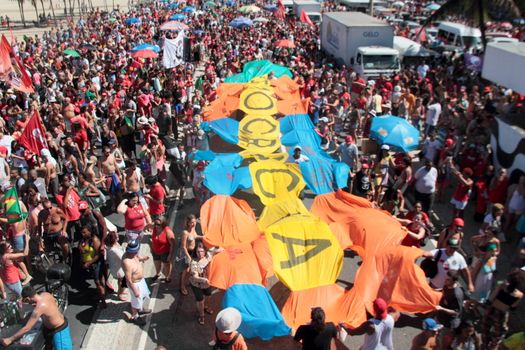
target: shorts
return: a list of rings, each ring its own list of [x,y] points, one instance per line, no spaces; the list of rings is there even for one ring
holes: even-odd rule
[[[464,210],[466,207],[468,203],[468,201],[464,202],[459,201],[453,198],[452,198],[450,202],[457,210]]]
[[[139,297],[136,297],[131,286],[128,286],[130,290],[130,297],[131,307],[137,310],[143,310],[144,300],[150,297],[150,293],[149,289],[144,278],[139,281],[134,283],[133,283],[139,290],[140,294]]]
[[[21,234],[23,235],[17,235],[12,237],[11,242],[14,252],[23,252],[25,247],[25,234]]]
[[[169,252],[160,254],[157,254],[152,251],[151,252],[152,256],[154,261],[159,261],[159,260],[164,263],[168,263],[169,262],[168,258],[169,256]]]
[[[88,273],[90,273],[92,277],[95,281],[100,280],[104,275],[104,262],[103,258],[102,260],[99,259],[96,263],[92,265],[87,269]]]
[[[139,242],[141,241],[144,234],[144,231],[142,230],[126,230],[126,234],[125,232],[126,237],[126,241],[128,242],[132,240],[139,240]]]
[[[190,284],[192,290],[195,296],[196,301],[199,302],[203,301],[204,300],[204,296],[210,296],[212,293],[212,288],[210,287],[203,289],[200,288],[192,285]]]
[[[46,349],[48,344],[52,342],[52,348],[55,350],[72,350],[73,346],[69,326],[66,318],[63,325],[53,330],[50,330],[44,327],[43,330],[44,336],[46,340]]]
[[[9,290],[10,291],[18,297],[21,297],[23,288],[21,282],[22,281],[16,281],[18,282],[10,283],[4,282],[4,284]]]

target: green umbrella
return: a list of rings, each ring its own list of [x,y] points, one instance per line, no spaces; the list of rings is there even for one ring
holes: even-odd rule
[[[215,2],[211,1],[207,1],[206,4],[207,7],[216,7],[217,5]]]
[[[109,22],[113,22],[112,23],[117,21],[117,18],[112,17],[108,19]]]
[[[64,54],[71,57],[80,57],[80,55],[76,50],[72,49],[67,49],[63,51]]]
[[[240,13],[245,14],[255,13],[260,11],[260,9],[258,6],[254,5],[244,5],[246,6],[242,6],[239,10]]]

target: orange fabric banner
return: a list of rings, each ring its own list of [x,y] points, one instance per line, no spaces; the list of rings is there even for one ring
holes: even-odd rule
[[[209,283],[214,287],[225,290],[229,287],[235,284],[253,284],[264,285],[265,281],[258,266],[258,262],[253,249],[249,243],[244,243],[236,246],[230,247],[219,253],[214,256],[209,268]]]
[[[225,195],[215,195],[206,201],[201,208],[201,224],[204,235],[204,244],[208,247],[218,246],[224,248],[236,245],[240,243],[249,243],[257,239],[262,235],[258,228],[254,212],[246,201]]]
[[[328,224],[337,223],[339,235],[346,233],[350,238],[354,246],[361,247],[354,250],[364,259],[369,256],[373,256],[381,249],[388,246],[398,246],[407,233],[399,222],[389,214],[381,210],[373,208],[370,202],[362,198],[352,195],[340,190],[335,193],[329,193],[316,196],[310,211]]]

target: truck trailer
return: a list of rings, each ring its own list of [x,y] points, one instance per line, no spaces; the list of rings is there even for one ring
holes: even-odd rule
[[[398,73],[400,68],[399,52],[393,48],[394,34],[394,28],[389,24],[381,20],[359,12],[329,12],[323,14],[321,29],[321,47],[327,53],[332,55],[339,61],[348,66],[352,66],[357,73],[366,78],[376,78],[383,74],[390,75]]]

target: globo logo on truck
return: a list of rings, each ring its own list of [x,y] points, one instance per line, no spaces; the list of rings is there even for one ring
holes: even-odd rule
[[[379,37],[380,33],[377,31],[366,31],[368,32],[363,32],[363,37],[370,38],[375,38]]]

